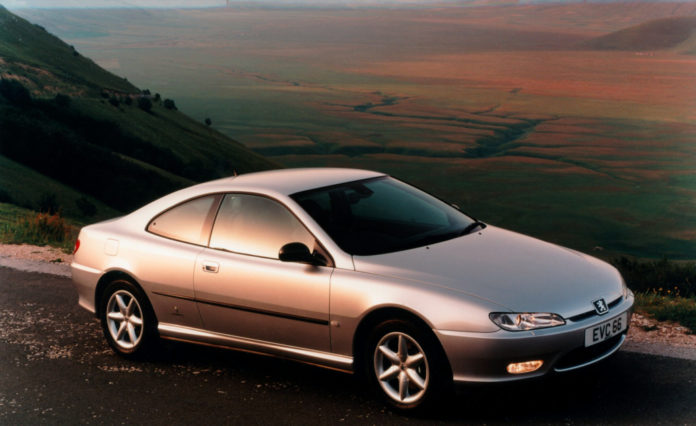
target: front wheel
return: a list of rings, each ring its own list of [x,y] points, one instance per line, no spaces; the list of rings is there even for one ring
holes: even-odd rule
[[[156,338],[154,330],[155,320],[147,300],[140,289],[128,280],[118,279],[109,284],[105,291],[102,299],[101,322],[105,337],[112,348],[120,355],[127,357],[134,357],[143,355]]]
[[[398,409],[408,411],[432,406],[447,389],[451,379],[449,365],[438,343],[431,332],[401,320],[389,320],[376,327],[371,335],[368,356],[369,375],[374,386],[386,402]]]

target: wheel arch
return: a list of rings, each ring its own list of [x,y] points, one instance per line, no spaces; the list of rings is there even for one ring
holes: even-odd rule
[[[372,330],[384,321],[391,320],[402,320],[410,322],[429,334],[432,338],[432,342],[437,345],[437,349],[440,351],[447,363],[448,375],[452,372],[450,363],[443,346],[434,332],[431,325],[427,321],[417,314],[402,307],[387,306],[375,309],[364,316],[358,325],[354,334],[353,341],[353,349],[354,369],[357,374],[363,374],[366,372],[362,354],[363,354],[368,344],[368,338]]]
[[[95,315],[100,318],[102,306],[101,302],[105,291],[109,284],[110,283],[117,279],[123,279],[128,281],[141,291],[150,310],[154,315],[154,311],[145,291],[138,281],[130,274],[122,270],[111,270],[104,274],[98,281],[95,292]]]

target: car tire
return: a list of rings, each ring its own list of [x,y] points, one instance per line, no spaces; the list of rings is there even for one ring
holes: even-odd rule
[[[451,391],[452,377],[449,364],[438,341],[431,331],[425,327],[415,325],[408,321],[397,319],[381,322],[371,333],[363,360],[368,379],[379,396],[392,407],[400,411],[414,412],[432,408]]]
[[[150,304],[143,292],[132,282],[126,279],[116,279],[107,285],[102,297],[100,313],[102,327],[105,337],[109,344],[116,353],[127,358],[138,358],[147,353],[152,347],[157,339],[156,320]]]

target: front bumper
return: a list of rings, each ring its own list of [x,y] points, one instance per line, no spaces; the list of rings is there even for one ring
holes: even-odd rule
[[[541,376],[552,371],[563,372],[586,366],[602,360],[617,351],[624,342],[628,327],[624,332],[596,345],[585,347],[585,330],[626,312],[630,323],[634,300],[634,295],[630,294],[603,316],[594,316],[578,321],[569,321],[563,326],[524,332],[512,332],[501,330],[491,333],[474,333],[440,330],[434,330],[441,343],[450,362],[455,382],[503,382]],[[509,374],[506,369],[508,364],[528,361],[543,360],[543,366],[534,372],[522,374]]]

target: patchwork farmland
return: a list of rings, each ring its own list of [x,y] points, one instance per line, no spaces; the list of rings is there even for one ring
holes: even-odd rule
[[[550,240],[602,257],[626,255],[648,258],[696,259],[696,57],[693,53],[696,9],[695,3],[573,4],[494,7],[448,7],[425,9],[211,9],[203,10],[21,11],[24,16],[62,37],[104,67],[140,86],[175,98],[179,108],[201,121],[210,117],[213,127],[285,166],[344,166],[382,170],[432,191],[484,221]],[[673,27],[680,28],[667,42],[644,43]]]

